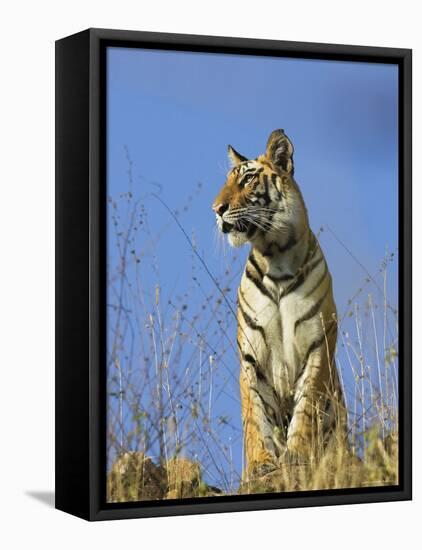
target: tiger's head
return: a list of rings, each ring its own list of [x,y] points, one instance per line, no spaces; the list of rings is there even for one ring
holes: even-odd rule
[[[307,213],[301,194],[293,178],[293,146],[283,130],[274,130],[267,141],[266,153],[253,160],[248,160],[229,145],[228,154],[233,167],[230,171],[224,184],[212,205],[219,229],[226,234],[231,245],[237,247],[249,241],[253,243],[277,241],[282,244],[283,240],[288,240],[300,225],[307,222]]]

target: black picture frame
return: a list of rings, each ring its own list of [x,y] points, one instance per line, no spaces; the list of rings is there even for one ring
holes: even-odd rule
[[[406,500],[412,497],[411,295],[411,174],[412,152],[412,52],[408,49],[337,45],[98,29],[90,29],[56,41],[56,508],[88,520],[99,520],[192,514]],[[171,50],[246,54],[314,59],[375,62],[397,64],[399,69],[399,344],[400,352],[399,385],[399,486],[330,490],[294,493],[249,495],[117,504],[107,504],[105,499],[106,475],[105,430],[105,245],[105,141],[106,137],[105,108],[105,53],[107,46],[117,46]]]

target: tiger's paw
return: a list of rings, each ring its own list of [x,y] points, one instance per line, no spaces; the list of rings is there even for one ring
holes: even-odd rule
[[[296,464],[310,458],[311,454],[311,448],[307,439],[303,435],[299,434],[292,434],[289,438],[287,442],[287,448],[283,458],[285,462]]]
[[[303,464],[308,463],[311,458],[308,448],[300,446],[290,446],[278,457],[278,466],[281,468],[287,465],[295,466]]]
[[[267,462],[265,463],[259,464],[255,466],[253,473],[254,477],[262,478],[272,473],[276,470],[278,469],[278,464],[275,462]]]

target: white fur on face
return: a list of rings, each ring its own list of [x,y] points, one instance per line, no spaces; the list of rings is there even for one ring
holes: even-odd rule
[[[233,231],[231,231],[228,235],[228,241],[231,246],[236,248],[241,246],[246,243],[248,239],[245,232]]]
[[[246,232],[242,232],[234,230],[230,231],[232,232],[226,234],[228,241],[231,246],[236,248],[241,246],[247,242],[248,242],[247,235],[246,237]],[[222,227],[224,215],[223,214],[223,218],[216,214],[216,222],[218,227],[220,231],[222,231]]]

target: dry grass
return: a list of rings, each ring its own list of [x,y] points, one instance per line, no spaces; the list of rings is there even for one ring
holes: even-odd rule
[[[364,487],[376,487],[398,484],[398,439],[392,436],[383,441],[374,429],[367,439],[366,454],[364,458],[359,458],[344,447],[334,447],[326,452],[322,460],[314,463],[286,463],[268,474],[241,482],[236,493],[241,494],[250,494]],[[228,495],[218,488],[209,486],[202,478],[200,464],[183,458],[173,458],[163,467],[155,464],[141,453],[133,452],[122,455],[114,464],[108,477],[107,492],[109,502],[116,502],[165,499],[196,498],[207,496],[217,496]]]
[[[179,231],[184,215],[188,214],[202,187],[198,184],[185,202],[171,215],[161,217],[165,222],[151,222],[146,205],[152,197],[135,199],[132,190],[132,166],[129,158],[129,192],[109,201],[110,245],[115,247],[108,261],[108,403],[107,420],[108,500],[113,502],[181,498],[249,493],[390,485],[398,483],[398,441],[397,312],[387,300],[387,276],[395,254],[387,255],[376,274],[368,274],[339,319],[339,334],[336,361],[345,391],[349,430],[347,447],[339,444],[321,454],[322,458],[308,463],[287,463],[265,476],[247,480],[241,478],[244,467],[238,381],[238,360],[235,339],[235,293],[243,265],[235,256],[228,261],[220,275],[212,278],[195,245],[195,235],[183,235],[190,243],[183,261],[190,256],[190,278],[172,288],[163,288],[161,284],[160,241],[168,235]]]
[[[256,478],[241,484],[240,492],[247,494],[271,492],[302,491],[330,489],[335,489],[391,485],[396,485],[398,481],[398,439],[383,441],[374,430],[368,437],[365,458],[359,458],[344,447],[334,447],[326,452],[321,462],[284,464],[278,469],[260,478]]]

